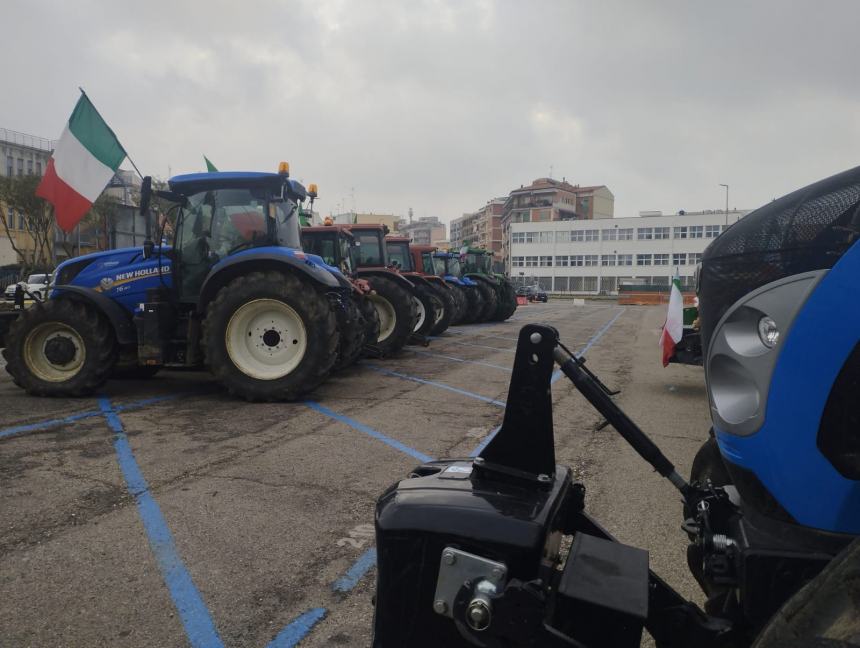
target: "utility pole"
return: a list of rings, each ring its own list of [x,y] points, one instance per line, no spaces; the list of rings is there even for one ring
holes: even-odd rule
[[[721,183],[718,185],[725,188],[726,197],[725,202],[725,225],[728,226],[729,192],[729,185]]]

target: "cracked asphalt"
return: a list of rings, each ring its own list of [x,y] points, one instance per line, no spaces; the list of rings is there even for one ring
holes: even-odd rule
[[[615,400],[650,434],[685,475],[710,426],[702,368],[660,365],[657,339],[665,308],[620,307],[609,301],[576,306],[567,300],[521,307],[512,322],[454,328],[427,347],[408,347],[400,357],[364,362],[333,377],[301,404],[251,404],[231,399],[203,372],[163,372],[149,381],[112,381],[104,387],[104,403],[96,399],[44,399],[25,396],[4,372],[0,380],[0,646],[215,646],[242,647],[369,646],[375,572],[355,567],[369,564],[375,497],[419,463],[418,457],[466,456],[502,419],[509,380],[518,330],[526,322],[548,322],[558,329],[567,347],[587,350],[589,365],[609,386],[623,390]],[[678,496],[609,428],[597,429],[601,419],[564,378],[552,386],[558,462],[570,465],[587,486],[587,509],[621,540],[650,550],[652,567],[686,596],[700,603],[699,591],[686,571]],[[198,601],[197,612],[183,608],[184,596]],[[105,412],[115,412],[118,434]]]

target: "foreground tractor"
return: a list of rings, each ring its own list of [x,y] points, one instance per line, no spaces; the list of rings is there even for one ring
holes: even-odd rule
[[[553,327],[529,324],[520,332],[503,425],[476,458],[427,462],[379,497],[376,514],[378,572],[373,647],[639,647],[646,628],[658,648],[846,647],[860,644],[860,325],[860,166],[784,197],[751,213],[716,240],[704,253],[700,285],[702,343],[714,434],[695,457],[690,480],[684,479],[665,455],[612,399],[613,393],[586,366],[584,359],[566,349]],[[649,568],[648,552],[619,542],[586,512],[584,484],[573,481],[570,469],[555,463],[551,386],[555,364],[583,396],[653,469],[675,487],[683,503],[682,528],[689,539],[686,564],[708,598],[703,610],[683,598]]]
[[[249,400],[294,400],[324,381],[336,360],[339,337],[336,314],[352,288],[341,274],[327,269],[320,259],[301,252],[297,209],[309,194],[301,184],[290,179],[285,163],[279,173],[224,172],[183,175],[170,179],[169,190],[157,194],[174,204],[169,213],[175,217],[175,239],[172,247],[145,242],[143,247],[112,250],[71,259],[58,266],[51,298],[22,312],[8,329],[3,355],[14,381],[33,395],[78,396],[95,392],[113,373],[146,378],[162,367],[207,367],[230,392]],[[146,220],[152,192],[148,177],[144,182],[141,201]]]
[[[416,332],[425,332],[429,335],[439,335],[449,327],[456,308],[455,301],[452,295],[453,290],[441,277],[423,272],[423,265],[417,266],[415,258],[417,252],[413,250],[408,237],[386,236],[386,243],[389,260],[401,273],[416,284],[416,289],[421,295],[422,306],[419,310],[419,321],[416,325]],[[432,322],[426,316],[428,311],[424,306],[424,302],[430,302],[434,316]]]
[[[419,310],[415,284],[388,266],[383,225],[332,225],[302,227],[302,244],[306,250],[325,252],[332,266],[340,266],[350,257],[351,278],[365,281],[370,289],[365,297],[376,312],[379,325],[376,338],[367,340],[364,350],[375,355],[387,356],[398,353],[413,337],[419,318]]]
[[[481,290],[487,304],[483,317],[483,321],[505,321],[513,315],[517,308],[516,291],[513,286],[503,274],[493,273],[492,269],[493,253],[485,249],[468,247],[464,254],[461,253],[463,271],[465,276],[475,280]]]

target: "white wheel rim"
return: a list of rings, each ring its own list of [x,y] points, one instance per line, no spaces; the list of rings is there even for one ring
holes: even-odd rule
[[[37,326],[26,336],[23,347],[23,359],[29,371],[41,380],[54,383],[63,382],[71,379],[79,373],[86,360],[86,350],[84,342],[79,333],[69,326],[60,322],[47,322]],[[74,356],[69,362],[62,364],[51,362],[46,355],[46,346],[52,339],[67,339],[74,347]]]
[[[273,299],[258,299],[245,303],[232,314],[225,331],[225,342],[228,355],[234,366],[247,376],[261,380],[273,380],[281,378],[294,371],[304,358],[307,350],[307,333],[301,317],[292,307],[283,302]]]
[[[422,301],[413,295],[413,301],[415,304],[418,315],[418,319],[413,329],[413,332],[417,332],[423,325],[425,321],[426,317],[426,310]]]
[[[385,340],[394,332],[396,325],[396,313],[393,307],[388,300],[377,294],[370,296],[370,300],[375,308],[378,314],[380,322],[380,331],[376,342],[381,342]]]

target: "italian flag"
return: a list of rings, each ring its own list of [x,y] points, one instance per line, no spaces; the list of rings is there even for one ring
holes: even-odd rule
[[[36,195],[54,204],[57,225],[66,232],[70,232],[84,216],[112,178],[127,154],[112,131],[98,113],[86,95],[82,94],[48,162],[46,171],[36,191]]]
[[[683,329],[683,297],[681,293],[680,282],[680,278],[676,270],[674,278],[673,276],[666,320],[662,332],[660,339],[660,345],[662,349],[662,362],[664,367],[668,366],[669,360],[674,353],[675,345],[682,339]]]

